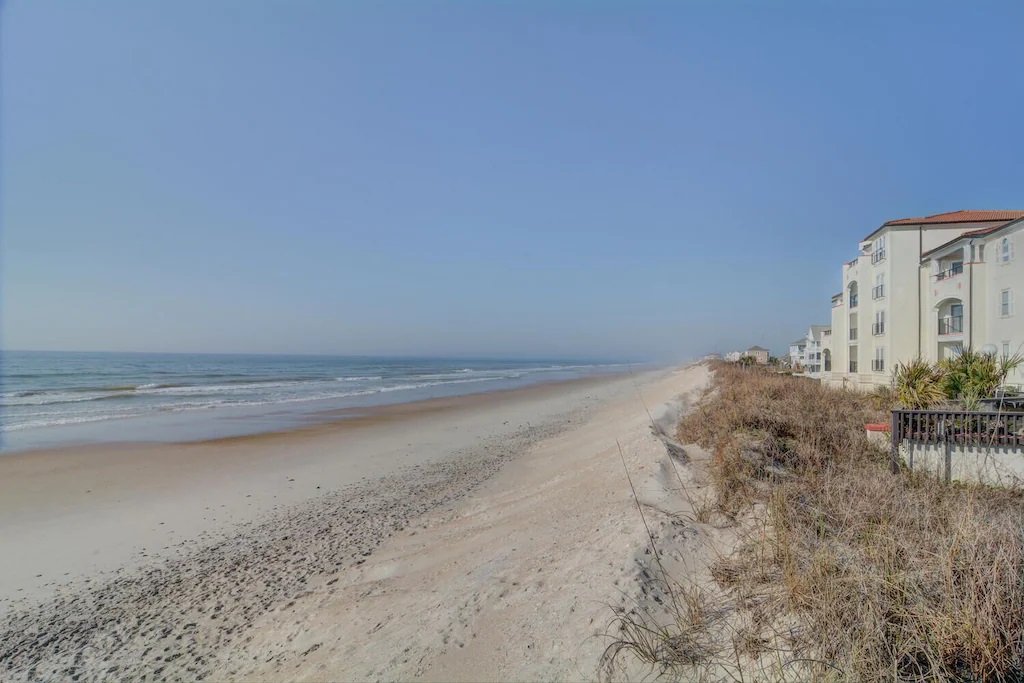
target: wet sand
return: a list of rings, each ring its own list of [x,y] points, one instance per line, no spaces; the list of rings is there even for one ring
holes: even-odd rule
[[[0,457],[0,665],[3,678],[305,680],[388,678],[581,678],[594,671],[594,619],[636,570],[634,557],[643,540],[615,445],[617,438],[636,468],[649,468],[665,455],[637,391],[656,407],[703,385],[707,372],[699,368],[578,381],[382,408],[304,430],[191,444],[87,447]]]

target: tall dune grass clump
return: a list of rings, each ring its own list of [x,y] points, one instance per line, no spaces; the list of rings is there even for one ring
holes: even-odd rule
[[[827,388],[813,382],[716,364],[714,384],[701,405],[680,423],[679,438],[685,443],[696,442],[711,452],[716,505],[721,513],[741,520],[738,546],[711,568],[725,601],[705,611],[730,614],[731,644],[706,651],[705,662],[644,659],[674,678],[865,680],[1024,680],[1024,499],[1019,492],[971,485],[948,485],[925,475],[889,472],[887,454],[864,438],[864,423],[884,419],[868,395]],[[677,616],[693,639],[693,617],[680,610]]]

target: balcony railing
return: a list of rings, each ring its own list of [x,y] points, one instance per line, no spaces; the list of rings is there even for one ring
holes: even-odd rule
[[[873,299],[879,299],[885,297],[885,289],[884,285],[878,285],[872,288],[872,295]]]
[[[849,329],[849,340],[853,341],[857,340],[858,336],[858,331],[856,327]]]
[[[849,296],[849,306],[851,309],[857,307],[858,303],[858,293],[851,293]]]
[[[938,335],[962,334],[963,330],[963,315],[958,316],[947,316],[939,318],[938,323]]]
[[[886,251],[884,248],[879,250],[872,253],[871,258],[871,263],[876,264],[882,261],[886,258]]]
[[[942,280],[950,278],[963,273],[963,262],[955,262],[947,269],[941,271],[935,276],[936,280]]]
[[[883,372],[885,369],[885,363],[884,359],[873,359],[872,362],[872,370],[876,372]]]
[[[858,371],[858,362],[855,360],[850,360],[849,363],[849,373],[857,373]]]
[[[881,335],[885,333],[885,322],[876,322],[872,324],[872,333],[875,337]]]

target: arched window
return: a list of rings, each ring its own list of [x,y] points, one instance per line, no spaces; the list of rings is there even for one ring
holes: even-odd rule
[[[856,281],[849,283],[848,290],[848,305],[850,309],[857,307],[858,303],[858,289],[857,282]]]

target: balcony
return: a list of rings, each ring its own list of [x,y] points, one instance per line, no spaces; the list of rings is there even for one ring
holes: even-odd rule
[[[872,335],[875,336],[883,335],[885,332],[885,322],[876,322],[872,324]]]
[[[856,327],[854,327],[849,330],[849,340],[852,341],[856,341],[858,338],[858,331]]]
[[[850,360],[849,363],[849,373],[857,373],[858,371],[858,362],[855,360]]]
[[[935,280],[940,281],[954,277],[963,273],[963,262],[954,262],[946,269],[941,271],[935,275]]]
[[[885,285],[878,285],[872,288],[872,298],[876,300],[879,299],[884,298],[885,294]]]
[[[963,330],[963,315],[957,315],[955,316],[947,316],[938,318],[938,335],[962,334]]]
[[[871,262],[873,265],[885,260],[886,256],[886,251],[884,248],[871,253]]]
[[[885,363],[884,359],[873,359],[872,362],[872,371],[877,372],[883,372],[885,369]]]

